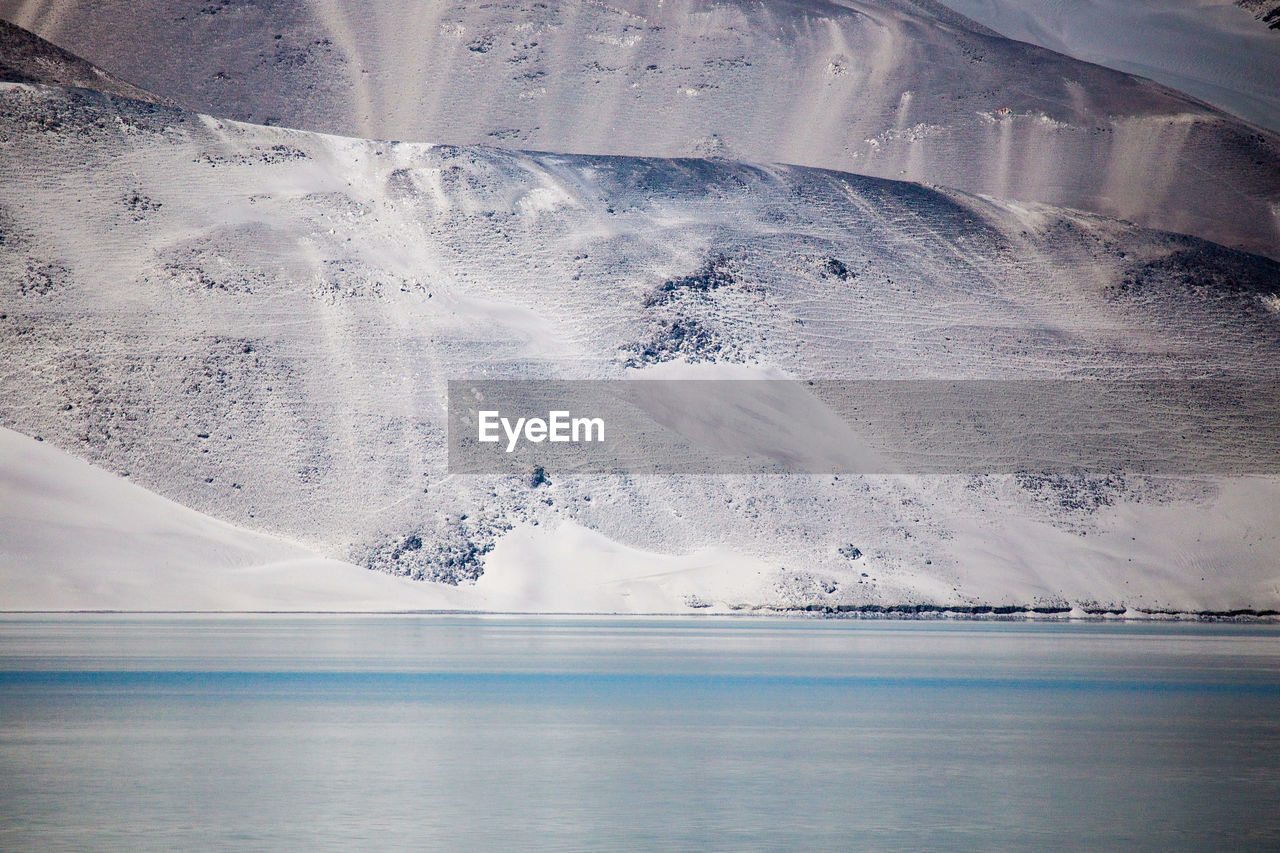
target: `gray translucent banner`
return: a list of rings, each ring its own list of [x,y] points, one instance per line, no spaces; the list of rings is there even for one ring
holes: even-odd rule
[[[453,473],[528,474],[540,467],[548,473],[723,474],[761,473],[968,474],[1074,470],[1095,471],[1123,470],[1156,475],[1244,475],[1280,473],[1280,380],[1222,378],[1195,380],[1082,381],[998,380],[489,380],[449,382],[448,465]]]

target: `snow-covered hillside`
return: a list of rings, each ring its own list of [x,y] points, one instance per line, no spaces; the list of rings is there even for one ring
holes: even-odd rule
[[[0,420],[194,509],[249,529],[286,536],[326,556],[429,581],[447,601],[512,609],[640,609],[938,604],[1217,610],[1280,606],[1276,478],[1154,480],[1113,474],[1057,478],[761,476],[660,478],[450,476],[444,468],[444,392],[448,378],[733,375],[816,377],[1115,377],[1224,371],[1269,378],[1280,364],[1278,264],[1259,257],[1097,216],[822,170],[725,162],[577,156],[357,140],[221,121],[150,104],[54,87],[8,85],[0,89],[0,349]],[[717,288],[665,288],[666,283],[714,273]]]
[[[123,78],[198,111],[228,118],[366,137],[594,154],[716,157],[823,167],[1078,208],[1280,257],[1280,146],[1277,137],[1157,84],[1002,37],[929,0],[847,0],[839,3],[784,0],[595,0],[365,3],[340,0],[235,3],[228,0],[0,0],[0,14]]]
[[[33,439],[0,428],[0,595],[0,610],[217,610],[234,609],[288,611],[327,610],[400,610],[437,608],[446,601],[431,588],[315,556],[301,547],[208,518]]]

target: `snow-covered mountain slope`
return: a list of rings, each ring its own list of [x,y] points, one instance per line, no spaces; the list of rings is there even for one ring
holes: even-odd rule
[[[1117,474],[1055,478],[790,476],[676,477],[451,477],[443,453],[445,380],[484,377],[594,378],[688,374],[856,378],[1200,375],[1213,369],[1271,378],[1280,364],[1280,264],[1257,256],[1096,216],[827,171],[721,162],[574,156],[375,142],[239,124],[76,90],[9,84],[0,100],[0,423],[64,449],[196,510],[375,569],[453,584],[501,609],[656,606],[853,606],[906,603],[1123,606],[1188,610],[1276,607],[1280,602],[1276,478],[1154,480]],[[682,286],[712,275],[716,287]]]
[[[1260,19],[1276,4],[1263,0],[1269,7],[1253,15],[1236,0],[1161,0],[1157,2],[1133,2],[1129,0],[945,0],[945,5],[1008,36],[1081,59],[1147,77],[1197,97],[1273,131],[1280,130],[1280,34]]]
[[[211,519],[33,439],[0,428],[0,610],[271,610],[275,611],[424,609],[441,606],[446,600],[429,587],[318,557],[302,547]]]
[[[367,137],[582,153],[653,156],[712,156],[760,162],[785,162],[932,183],[1011,198],[1080,208],[1280,257],[1280,147],[1277,137],[1159,85],[996,35],[929,0],[849,0],[841,3],[780,0],[667,0],[361,3],[344,0],[233,3],[228,0],[93,0],[0,0],[1,15],[119,75],[195,110],[224,117]]]
[[[550,538],[530,531],[510,536],[488,561],[486,574],[474,585],[456,586],[418,582],[319,557],[295,544],[233,526],[183,507],[37,440],[0,428],[0,612],[90,610],[329,612],[443,610],[478,610],[504,612],[670,613],[689,609],[687,602],[713,589],[744,602],[771,600],[767,568],[720,549],[709,548],[685,555],[670,555],[627,548],[569,522]],[[708,599],[703,610],[727,610]]]

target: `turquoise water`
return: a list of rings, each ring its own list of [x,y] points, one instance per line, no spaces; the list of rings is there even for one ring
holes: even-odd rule
[[[12,616],[0,618],[0,848],[7,850],[142,849],[887,849],[1277,849],[1280,845],[1280,629],[1275,626],[893,622],[710,618],[637,619],[411,616]]]

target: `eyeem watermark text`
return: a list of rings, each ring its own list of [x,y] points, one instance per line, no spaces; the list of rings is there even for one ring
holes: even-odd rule
[[[560,473],[657,474],[1020,474],[1050,471],[1119,471],[1158,476],[1280,475],[1280,378],[1227,375],[1188,379],[1173,377],[1133,380],[519,380],[449,380],[448,435],[449,470],[454,473],[524,474],[537,467]]]
[[[514,423],[497,410],[479,410],[478,415],[478,441],[485,443],[496,443],[502,440],[499,429],[506,439],[506,452],[513,452],[522,436],[527,442],[538,443],[545,441],[559,443],[604,442],[605,426],[603,418],[573,417],[567,409],[550,411],[547,418],[517,418]]]

